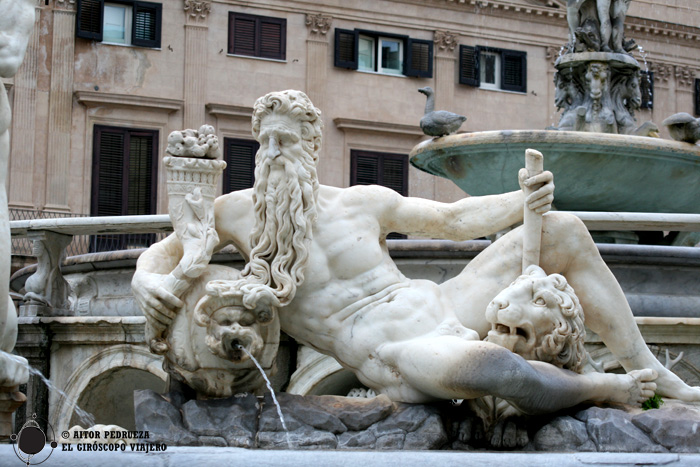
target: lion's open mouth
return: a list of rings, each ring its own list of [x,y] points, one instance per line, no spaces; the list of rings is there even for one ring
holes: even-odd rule
[[[507,325],[499,323],[492,324],[492,330],[498,333],[502,334],[517,335],[522,337],[528,340],[528,332],[524,328],[520,327],[511,327]]]
[[[512,351],[517,353],[531,347],[535,344],[536,336],[534,330],[531,325],[524,323],[519,326],[512,326],[501,323],[492,323],[492,328],[489,332],[485,340],[492,343],[499,345]]]

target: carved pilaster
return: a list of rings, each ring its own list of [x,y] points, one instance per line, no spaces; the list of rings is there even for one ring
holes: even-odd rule
[[[673,67],[671,65],[662,63],[653,62],[649,66],[650,71],[654,73],[654,79],[662,81],[666,83],[668,82],[670,77],[674,75]]]
[[[206,88],[206,60],[207,52],[208,18],[211,11],[211,1],[204,1],[184,0],[184,11],[186,15],[185,38],[184,101],[184,126],[188,128],[198,128],[205,122]]]
[[[675,77],[678,85],[685,87],[689,87],[694,84],[695,74],[695,70],[688,67],[680,66],[675,66]]]
[[[332,25],[332,17],[320,14],[306,14],[306,24],[309,35],[309,38],[314,38],[328,41],[327,34]]]
[[[68,0],[54,3],[57,7],[53,12],[52,58],[51,63],[51,77],[49,103],[49,118],[47,164],[46,207],[59,210],[68,210],[69,167],[71,151],[70,144],[72,125],[72,108],[73,76],[75,65],[74,47],[75,21],[76,16],[73,3]]]
[[[454,51],[459,41],[459,36],[456,34],[448,31],[436,30],[434,33],[434,41],[436,48],[436,56],[445,56],[454,57]]]
[[[326,92],[327,70],[327,61],[329,42],[329,34],[332,24],[332,17],[321,14],[306,14],[307,38],[307,52],[306,63],[307,68],[306,93],[318,108],[324,109],[324,99]]]
[[[76,5],[76,0],[54,0],[54,8],[57,9],[75,11]],[[38,1],[39,5],[40,5],[45,2],[41,0]]]
[[[453,106],[455,66],[457,61],[455,51],[460,37],[455,33],[438,29],[434,33],[435,66],[434,71],[435,102],[436,108],[458,112]]]
[[[34,207],[34,194],[33,185],[35,158],[36,122],[36,91],[37,83],[41,10],[38,6],[43,5],[43,1],[36,7],[34,30],[30,38],[24,60],[14,79],[14,90],[10,169],[7,173],[12,175],[9,181],[9,205],[17,204],[26,207]]]
[[[186,14],[186,18],[187,24],[191,24],[206,23],[206,22],[211,11],[211,1],[184,0],[184,10]]]

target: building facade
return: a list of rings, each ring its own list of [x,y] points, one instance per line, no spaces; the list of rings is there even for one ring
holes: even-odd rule
[[[542,128],[558,123],[558,112],[554,106],[553,65],[568,35],[565,0],[328,0],[321,2],[270,0],[255,2],[232,0],[147,2],[127,0],[37,0],[35,32],[24,64],[14,80],[6,81],[13,107],[12,148],[8,178],[10,208],[17,212],[93,215],[149,214],[165,212],[167,203],[161,157],[170,131],[212,124],[224,146],[229,168],[222,181],[221,193],[252,184],[251,158],[256,149],[249,126],[254,99],[270,91],[293,88],[305,91],[323,112],[325,127],[319,174],[321,183],[342,187],[355,183],[382,183],[408,195],[450,201],[464,195],[453,183],[408,167],[407,154],[423,137],[418,125],[426,100],[416,89],[429,85],[436,90],[436,107],[468,116],[461,131]],[[653,89],[647,108],[637,113],[638,123],[651,119],[658,123],[675,112],[699,113],[700,5],[694,0],[633,0],[628,11],[625,34],[643,48],[633,54],[650,72],[649,83]]]

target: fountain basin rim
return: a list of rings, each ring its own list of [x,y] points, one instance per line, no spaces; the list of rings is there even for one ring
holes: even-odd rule
[[[640,68],[639,62],[632,56],[624,53],[600,52],[580,52],[576,53],[566,54],[558,58],[555,63],[555,68],[560,69],[569,66],[575,67],[582,64],[592,62],[604,62],[609,63],[614,67],[616,66]]]
[[[531,143],[533,149],[538,149],[536,144],[549,145],[555,144],[568,145],[584,145],[594,144],[601,147],[637,148],[643,150],[648,150],[652,148],[690,156],[696,156],[700,161],[700,145],[664,139],[638,136],[601,133],[551,130],[498,130],[455,134],[426,140],[415,146],[409,154],[409,158],[412,162],[417,155],[427,151],[442,150],[459,146],[472,146],[492,144],[516,144]]]

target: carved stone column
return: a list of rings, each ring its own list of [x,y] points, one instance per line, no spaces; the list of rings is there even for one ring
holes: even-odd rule
[[[14,79],[13,117],[11,135],[10,167],[8,171],[8,178],[9,193],[8,199],[10,207],[33,208],[35,204],[33,184],[35,160],[36,119],[36,96],[41,12],[44,1],[38,0],[35,15],[34,31],[30,39],[23,63]]]
[[[434,34],[435,50],[435,103],[436,109],[447,110],[462,114],[463,110],[453,108],[455,83],[454,85],[455,68],[457,61],[455,52],[459,39],[457,34],[448,31],[436,30]]]
[[[207,82],[207,64],[206,59],[207,53],[208,17],[211,10],[211,1],[204,1],[184,0],[184,11],[186,16],[185,33],[185,38],[184,101],[184,128],[199,128],[205,121],[205,113]]]
[[[46,192],[46,202],[45,207],[49,209],[68,211],[69,168],[71,151],[73,80],[75,61],[74,51],[75,37],[75,23],[76,17],[75,0],[54,0],[52,50],[49,109],[47,165]]]
[[[306,93],[314,104],[319,109],[324,110],[324,102],[326,91],[326,86],[328,65],[327,61],[329,42],[329,33],[332,23],[332,17],[319,14],[306,14],[306,24],[308,33],[307,42]]]

